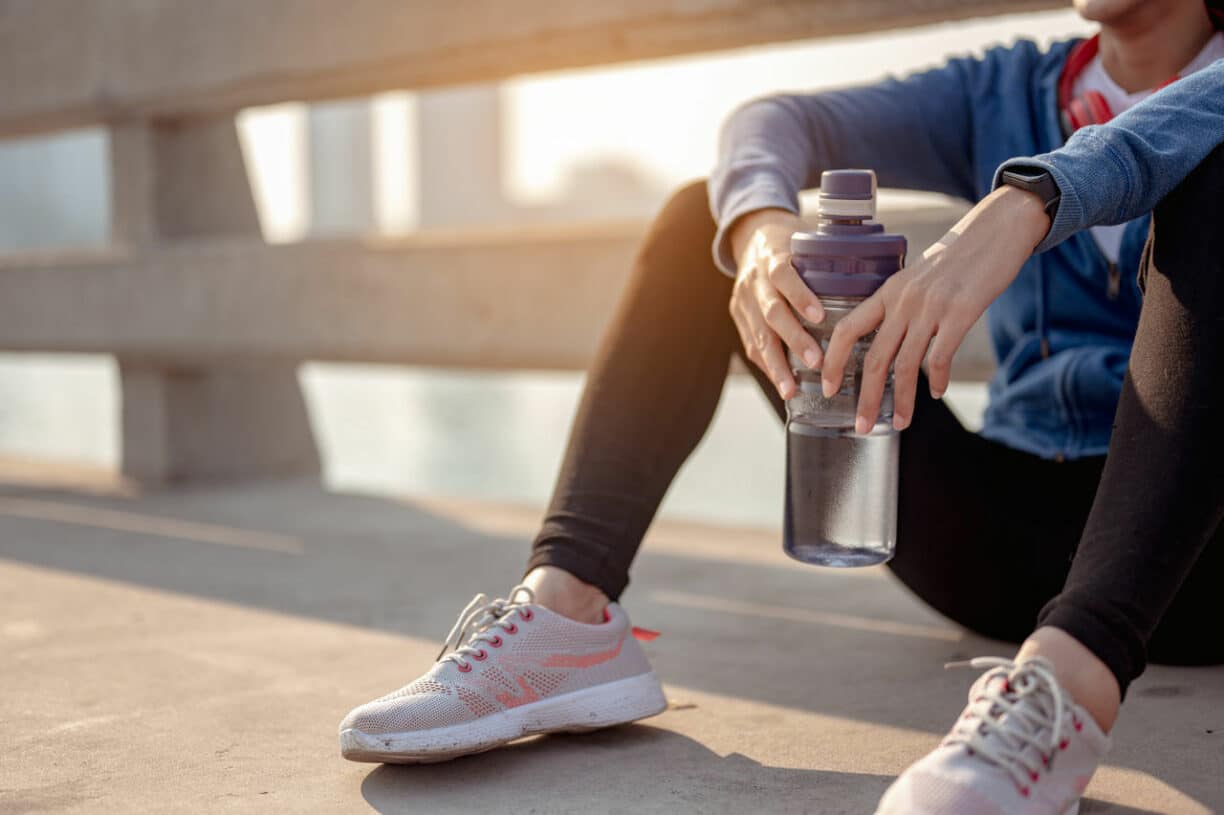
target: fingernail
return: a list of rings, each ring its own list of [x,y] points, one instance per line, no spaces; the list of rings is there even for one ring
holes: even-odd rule
[[[783,381],[779,381],[777,384],[778,389],[781,396],[784,400],[789,399],[791,395],[791,387],[790,383]]]
[[[941,399],[943,395],[943,391],[938,391],[933,388],[930,391],[931,397],[936,400]]]
[[[804,353],[803,358],[810,369],[814,370],[818,369],[820,362],[820,355],[813,349],[809,349]]]
[[[805,314],[808,320],[813,323],[818,323],[822,321],[824,317],[824,313],[823,310],[815,306],[810,306],[805,309]]]
[[[828,380],[822,380],[822,393],[825,399],[831,398],[837,393],[837,388]]]
[[[871,429],[870,423],[866,417],[862,416],[857,416],[855,423],[855,430],[858,435],[866,435]]]
[[[909,419],[898,415],[895,415],[893,419],[893,426],[896,431],[901,431],[907,428],[909,424]]]

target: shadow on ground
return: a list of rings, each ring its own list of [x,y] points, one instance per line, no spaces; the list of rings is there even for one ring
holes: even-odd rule
[[[504,592],[523,570],[527,536],[496,536],[409,503],[359,495],[328,493],[313,485],[276,483],[230,489],[162,492],[134,499],[84,495],[0,485],[0,513],[6,532],[0,539],[0,557],[222,601],[440,641],[463,605],[478,591]],[[665,629],[654,661],[668,683],[786,707],[940,733],[963,702],[962,682],[945,680],[942,664],[1002,646],[959,632],[881,576],[849,578],[812,569],[702,558],[698,552],[700,529],[670,533],[694,538],[694,551],[681,556],[652,551],[648,540],[625,601],[641,624]],[[943,708],[882,704],[900,676],[950,687]],[[48,524],[58,532],[54,545],[46,545]]]
[[[438,641],[465,602],[478,591],[504,591],[521,571],[529,528],[491,533],[477,504],[440,514],[408,502],[323,491],[316,485],[280,482],[227,488],[183,490],[131,497],[0,483],[0,558],[279,612]],[[653,628],[666,621],[664,637],[651,647],[656,670],[669,685],[850,720],[940,734],[961,706],[971,675],[946,674],[941,664],[974,655],[1006,652],[1006,646],[962,633],[881,575],[851,576],[770,563],[755,548],[778,545],[772,536],[745,532],[743,557],[706,551],[704,538],[714,531],[667,524],[645,545],[627,601],[639,623]],[[766,767],[740,755],[721,756],[683,734],[639,725],[581,737],[550,737],[526,742],[477,759],[424,767],[378,767],[366,776],[360,791],[380,812],[435,811],[460,785],[498,785],[513,776],[516,795],[531,787],[593,801],[601,788],[636,813],[658,808],[751,811],[764,789],[777,811],[804,811],[804,792],[819,784],[824,813],[840,788],[881,793],[890,779],[878,775]],[[1157,670],[1132,696],[1109,763],[1149,773],[1204,803],[1224,806],[1218,784],[1223,670]],[[607,780],[627,766],[668,768],[632,779]],[[1083,813],[1145,812],[1086,801]],[[534,811],[541,812],[553,811],[544,797]],[[426,666],[407,667],[405,682]]]
[[[740,754],[720,756],[693,739],[657,727],[634,725],[581,736],[550,736],[529,740],[487,754],[442,764],[408,766],[382,765],[370,772],[362,785],[362,795],[379,813],[441,812],[454,805],[454,788],[471,783],[474,770],[483,778],[514,780],[516,811],[545,813],[580,810],[619,812],[721,812],[736,813],[768,811],[812,812],[813,790],[820,790],[821,815],[861,812],[861,807],[842,809],[829,801],[853,801],[880,796],[892,779],[880,776],[765,766]],[[666,767],[666,773],[650,772],[651,768]],[[632,783],[627,785],[625,775],[632,774]]]
[[[549,736],[527,740],[487,754],[434,765],[380,765],[365,777],[361,794],[375,810],[386,815],[421,812],[449,812],[455,805],[455,789],[471,784],[473,775],[507,782],[513,778],[516,811],[537,813],[572,812],[584,810],[632,813],[669,812],[736,813],[764,812],[815,813],[822,815],[864,815],[860,801],[879,799],[892,781],[892,777],[850,772],[837,772],[767,766],[736,752],[722,757],[691,738],[649,725],[633,725],[581,736]],[[1084,799],[1080,811],[1086,815],[1162,815],[1155,811]],[[633,775],[633,785],[624,784],[626,772]],[[667,767],[665,774],[649,771],[656,767]],[[632,754],[631,764],[626,767],[625,755]]]

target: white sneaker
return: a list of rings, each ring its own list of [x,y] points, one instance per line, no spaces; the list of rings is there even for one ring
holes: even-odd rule
[[[435,665],[420,678],[395,692],[353,709],[339,726],[341,754],[349,760],[396,763],[434,762],[483,751],[535,733],[585,731],[634,721],[663,712],[667,704],[661,687],[636,639],[627,616],[617,604],[608,604],[603,624],[581,624],[535,604],[531,589],[519,585],[510,594],[510,599],[492,599],[480,594],[462,612]]]
[[[963,664],[976,668],[992,668],[972,685],[967,708],[938,748],[904,771],[883,796],[875,815],[1076,815],[1080,797],[1111,743],[1095,722],[1057,683],[1050,662],[1037,657],[1017,663],[997,658],[979,658]]]

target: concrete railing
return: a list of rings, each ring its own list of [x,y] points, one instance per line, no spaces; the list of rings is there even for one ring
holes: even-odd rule
[[[234,113],[244,106],[496,79],[519,73],[888,28],[1061,5],[1047,0],[623,0],[614,4],[545,0],[429,3],[363,0],[332,4],[310,0],[171,0],[85,4],[72,0],[10,0],[0,5],[0,139],[99,123],[109,128],[113,247],[103,252],[0,256],[0,349],[107,352],[119,359],[123,405],[123,469],[132,476],[149,482],[272,475],[317,470],[318,460],[296,379],[296,365],[307,358],[482,367],[583,367],[629,268],[641,225],[631,224],[473,233],[429,233],[398,241],[316,241],[276,247],[264,245],[234,127]],[[951,214],[937,211],[893,217],[919,247],[940,234]],[[978,350],[963,356],[968,375],[980,376],[989,359]]]

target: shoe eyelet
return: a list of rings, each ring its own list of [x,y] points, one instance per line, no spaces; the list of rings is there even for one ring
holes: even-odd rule
[[[1020,790],[1021,795],[1026,798],[1030,797],[1030,788],[1027,786],[1022,786]]]
[[[513,635],[517,633],[518,629],[517,625],[513,623],[506,623],[503,627],[507,634]]]
[[[1059,749],[1064,750],[1068,749],[1069,745],[1069,739],[1063,739],[1059,744]]]
[[[458,670],[463,673],[469,673],[472,669],[472,665],[469,663],[458,663]]]
[[[494,648],[498,648],[502,646],[503,642],[502,638],[499,635],[495,635],[489,642],[490,646]]]
[[[481,649],[473,655],[472,658],[477,661],[483,661],[487,659],[488,655],[487,650]]]
[[[520,609],[520,617],[525,621],[530,621],[534,618],[534,613],[531,609],[527,608]]]
[[[1030,772],[1030,778],[1033,782],[1037,782],[1039,779],[1039,773],[1035,771]]]

